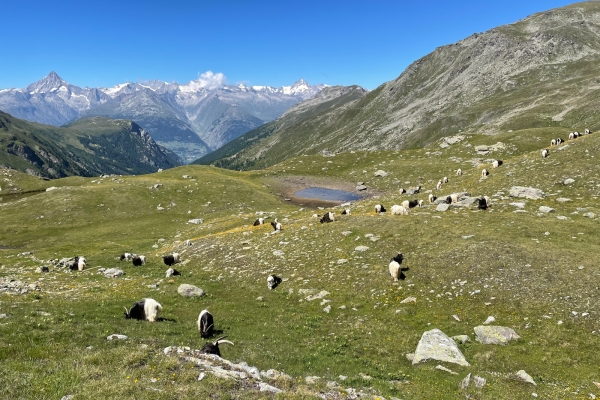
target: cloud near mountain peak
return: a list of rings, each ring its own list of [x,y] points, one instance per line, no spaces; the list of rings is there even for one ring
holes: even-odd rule
[[[206,71],[206,72],[199,74],[199,78],[195,81],[193,80],[188,84],[191,88],[196,89],[202,89],[202,88],[210,90],[216,89],[224,86],[226,82],[226,78],[224,74],[220,72],[214,73],[211,71]]]

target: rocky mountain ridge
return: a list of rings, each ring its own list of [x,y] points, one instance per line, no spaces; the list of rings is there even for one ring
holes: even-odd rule
[[[20,118],[35,122],[60,126],[82,117],[101,116],[119,119],[132,119],[149,131],[158,142],[176,152],[185,159],[189,161],[215,149],[244,133],[278,117],[294,104],[312,97],[327,85],[310,85],[302,79],[292,85],[278,88],[267,86],[225,85],[224,79],[201,76],[198,80],[182,85],[155,80],[147,82],[121,84],[111,88],[82,88],[68,83],[53,71],[47,76],[23,89],[0,89],[0,110]]]
[[[389,150],[425,146],[445,137],[460,133],[493,135],[528,128],[587,126],[594,130],[600,127],[597,117],[597,99],[600,93],[597,76],[600,57],[600,3],[584,2],[532,15],[513,24],[498,27],[483,33],[474,34],[454,44],[440,47],[412,64],[396,79],[385,83],[355,102],[332,107],[313,120],[289,126],[277,133],[281,147],[272,147],[269,137],[249,144],[253,148],[236,153],[234,162],[223,160],[216,164],[233,168],[272,165],[283,160],[281,148],[292,149],[285,152],[285,157],[318,153],[323,151],[344,152],[360,150]],[[231,152],[226,155],[231,159],[235,154]],[[250,131],[247,136],[257,136]],[[313,133],[318,126],[318,134]]]

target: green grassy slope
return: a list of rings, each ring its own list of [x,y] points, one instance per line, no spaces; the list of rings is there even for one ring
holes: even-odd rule
[[[593,134],[551,149],[550,158],[542,159],[538,151],[563,131],[531,129],[493,137],[472,135],[446,148],[433,147],[400,151],[343,153],[333,157],[309,156],[294,158],[261,171],[239,173],[206,166],[187,166],[149,175],[105,178],[70,178],[43,182],[14,171],[2,171],[0,188],[31,195],[14,199],[5,195],[1,203],[0,278],[38,284],[39,290],[20,295],[0,293],[0,335],[0,381],[12,383],[0,387],[3,398],[59,398],[70,393],[79,398],[210,398],[275,398],[246,386],[209,375],[198,383],[199,368],[163,354],[161,349],[173,345],[200,348],[203,344],[194,325],[199,312],[206,307],[214,314],[216,326],[236,345],[222,348],[223,357],[236,362],[244,361],[263,370],[274,368],[292,375],[294,382],[270,382],[286,390],[285,398],[317,398],[318,391],[336,393],[324,386],[328,380],[385,398],[450,399],[461,397],[505,399],[528,398],[535,392],[542,398],[586,398],[599,392],[592,382],[599,380],[596,360],[599,344],[597,284],[598,218],[583,214],[600,212],[597,157],[600,149],[600,137]],[[311,214],[324,212],[284,202],[282,182],[299,177],[336,182],[364,182],[375,197],[351,205],[352,215],[337,217],[337,222],[321,225]],[[413,367],[404,355],[413,352],[423,332],[437,327],[449,335],[468,334],[473,342],[459,346],[472,367],[445,364],[458,376],[435,369],[436,361]],[[459,191],[491,196],[494,204],[487,212],[454,207],[443,213],[428,205],[405,216],[375,215],[372,210],[377,202],[389,207],[411,197],[426,199],[429,190],[441,195]],[[492,314],[499,325],[512,327],[522,338],[504,347],[475,343],[473,329]],[[122,309],[147,296],[162,303],[165,322],[149,323],[124,320]],[[86,255],[89,269],[71,274],[54,268],[46,275],[33,272],[53,258]],[[394,284],[387,271],[388,260],[399,250],[406,254],[407,280]],[[176,267],[184,276],[165,279],[161,255],[178,250],[184,262]],[[512,185],[533,186],[545,191],[543,200],[512,199],[507,193]],[[208,293],[204,298],[186,299],[176,293],[180,283],[196,284]],[[124,250],[147,255],[149,264],[136,268],[117,259]],[[266,212],[267,223],[277,217],[285,229],[272,236],[270,226],[250,226],[259,212]],[[457,384],[469,373],[487,378],[486,386],[460,391]],[[126,275],[112,280],[96,273],[98,267],[121,267]],[[486,156],[477,156],[474,146],[501,141],[501,149]],[[516,381],[512,374],[522,369],[534,377],[537,387]],[[285,281],[272,292],[267,289],[266,276],[276,272]],[[398,195],[398,188],[421,185],[424,193],[414,196]],[[306,289],[329,292],[324,300],[307,301]],[[105,337],[115,332],[129,336],[127,341],[109,342]],[[311,375],[323,377],[317,385],[306,385],[304,377]],[[433,188],[443,175],[451,180],[438,192]],[[504,159],[504,166],[491,170],[490,158]],[[524,212],[515,213],[514,201],[525,201]],[[553,207],[556,213],[537,213],[541,205]],[[490,177],[480,181],[481,168],[490,167]],[[202,225],[187,224],[191,218],[203,218]],[[416,303],[401,304],[401,300],[414,295]],[[380,168],[389,174],[385,178],[373,176]],[[370,247],[365,253],[354,250],[359,245]],[[455,169],[462,168],[464,176],[454,176]],[[38,193],[48,185],[59,189]],[[563,185],[565,178],[573,178],[575,183]]]
[[[79,120],[65,127],[58,127],[27,122],[0,112],[0,164],[24,172],[47,177],[61,177],[70,175],[91,176],[102,174],[132,174],[147,173],[162,168],[169,168],[180,164],[180,160],[173,153],[161,149],[143,129],[131,121],[116,120],[100,117]]]

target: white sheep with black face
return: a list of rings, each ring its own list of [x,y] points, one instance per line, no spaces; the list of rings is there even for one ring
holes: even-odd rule
[[[494,160],[492,163],[492,168],[497,168],[503,164],[503,161],[501,160]]]
[[[206,309],[205,309],[200,312],[197,322],[197,326],[200,334],[202,338],[207,338],[212,336],[214,328],[214,319],[211,313]]]
[[[462,169],[458,168],[460,169],[457,169],[456,174],[457,176],[461,176],[462,174]]]
[[[278,286],[282,281],[283,280],[279,277],[275,275],[269,275],[267,279],[267,284],[269,289],[272,290]]]
[[[86,258],[82,256],[83,257],[78,257],[77,266],[78,271],[83,271],[85,268],[87,264],[86,263]]]
[[[401,253],[399,253],[390,260],[389,267],[389,272],[394,280],[394,282],[398,282],[399,279],[403,280],[407,277],[402,272],[408,270],[408,268],[402,268],[401,265],[405,256]]]
[[[428,197],[429,203],[434,203],[437,198],[436,196],[430,193]]]
[[[547,158],[549,155],[549,150],[547,149],[543,149],[541,153],[541,157],[543,158]]]
[[[374,207],[376,215],[377,214],[379,214],[387,211],[383,205],[379,204],[378,204]]]
[[[489,175],[489,171],[487,169],[483,169],[481,173],[481,177],[483,178],[488,176]]]
[[[158,312],[160,310],[163,308],[155,299],[147,298],[142,300],[135,303],[132,308],[128,310],[125,307],[125,315],[126,319],[146,320],[151,322],[155,322],[157,318]]]

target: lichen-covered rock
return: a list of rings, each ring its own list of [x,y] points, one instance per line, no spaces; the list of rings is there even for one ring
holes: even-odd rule
[[[430,360],[434,360],[457,364],[463,366],[470,366],[462,353],[458,348],[454,341],[439,329],[435,329],[424,332],[417,346],[412,363],[413,365]]]
[[[509,341],[513,340],[520,339],[520,337],[512,328],[500,326],[478,326],[474,328],[477,341],[483,344],[495,344],[506,345]]]
[[[540,189],[529,187],[514,186],[510,189],[509,193],[510,197],[525,198],[533,200],[541,199],[543,195],[543,191]]]
[[[124,274],[125,273],[121,270],[117,268],[111,268],[104,271],[103,272],[104,276],[108,278],[113,278],[118,277]]]
[[[450,206],[450,205],[445,203],[441,203],[436,207],[436,211],[444,212],[448,210]]]
[[[199,297],[204,296],[205,292],[201,289],[193,285],[187,284],[181,284],[178,288],[177,290],[178,294],[179,294],[184,297]]]
[[[528,374],[523,370],[519,370],[515,375],[515,378],[524,382],[530,383],[536,386],[538,386],[537,385],[531,376]]]

